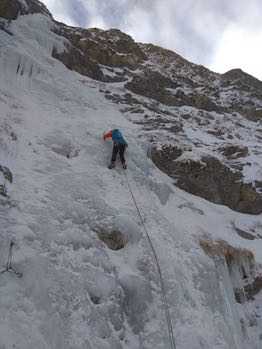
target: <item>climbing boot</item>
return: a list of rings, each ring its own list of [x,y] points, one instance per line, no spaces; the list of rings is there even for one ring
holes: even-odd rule
[[[107,167],[110,169],[116,168],[115,167],[115,162],[111,162],[109,166]]]

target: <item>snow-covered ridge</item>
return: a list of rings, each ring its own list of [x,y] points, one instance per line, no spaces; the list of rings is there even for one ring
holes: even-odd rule
[[[195,143],[204,151],[200,136],[204,129],[198,125],[211,115],[205,112],[199,116],[196,109],[186,106],[170,107],[127,91],[123,82],[109,83],[98,81],[69,70],[51,55],[54,48],[62,53],[69,41],[53,32],[53,22],[42,14],[33,14],[20,17],[9,25],[10,34],[0,29],[0,146],[1,184],[6,185],[8,197],[0,195],[0,264],[4,266],[7,261],[10,240],[14,241],[13,267],[24,274],[20,280],[10,273],[0,274],[0,347],[26,349],[36,348],[95,349],[166,349],[170,347],[161,295],[159,279],[152,252],[145,237],[127,185],[126,176],[120,168],[112,172],[106,168],[111,154],[111,144],[102,142],[102,133],[116,125],[122,130],[129,143],[127,155],[128,166],[127,175],[160,261],[176,343],[178,349],[202,349],[261,348],[261,317],[260,292],[252,302],[236,303],[233,282],[227,265],[207,255],[200,246],[199,241],[204,239],[210,241],[225,240],[232,248],[246,249],[255,256],[255,267],[258,274],[262,263],[260,229],[262,223],[261,216],[244,215],[220,205],[213,204],[174,187],[174,181],[157,169],[147,155],[150,137],[161,142],[182,142],[187,152],[192,145],[193,154],[197,155]],[[140,71],[117,67],[109,68],[129,79]],[[186,119],[186,134],[173,134],[167,127],[175,126]],[[120,249],[109,249],[108,240],[120,238]],[[159,114],[162,121],[154,127],[140,122],[159,119]],[[237,114],[236,121],[253,125]],[[221,115],[214,114],[210,129]],[[12,175],[12,183],[6,178],[7,168]],[[252,235],[255,239],[247,239],[240,230]],[[209,153],[209,139],[205,138],[205,147]],[[251,129],[240,134],[245,140]],[[200,121],[193,118],[201,116]]]

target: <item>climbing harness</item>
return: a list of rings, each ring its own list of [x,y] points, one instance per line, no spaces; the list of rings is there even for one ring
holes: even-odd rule
[[[10,242],[8,258],[5,269],[0,272],[0,274],[2,274],[6,272],[14,273],[17,277],[21,278],[23,275],[23,274],[14,269],[12,265],[13,254],[12,250],[15,243],[12,241]]]
[[[147,229],[142,215],[134,195],[126,172],[125,171],[125,175],[127,180],[128,187],[133,201],[135,206],[146,236],[152,251],[154,257],[158,272],[160,281],[162,297],[163,304],[164,304],[166,320],[167,322],[169,336],[170,344],[171,349],[176,349],[174,334],[173,330],[172,323],[168,306],[165,287],[163,278],[160,265],[156,251],[154,247]]]

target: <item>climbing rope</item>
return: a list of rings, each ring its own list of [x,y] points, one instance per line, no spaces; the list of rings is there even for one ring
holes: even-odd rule
[[[166,320],[168,328],[169,337],[171,349],[176,349],[175,340],[173,330],[172,323],[169,310],[164,283],[160,265],[156,251],[154,247],[147,229],[142,215],[132,190],[126,171],[125,170],[125,174],[127,181],[128,187],[133,201],[135,206],[146,236],[152,251],[154,257],[158,272],[160,281],[162,297],[162,300],[164,305]]]

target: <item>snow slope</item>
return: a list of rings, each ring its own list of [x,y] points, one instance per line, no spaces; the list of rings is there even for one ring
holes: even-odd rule
[[[8,29],[15,35],[11,36],[5,31],[0,30],[0,145],[0,165],[9,167],[15,177],[12,185],[6,182],[9,198],[0,198],[0,264],[6,264],[9,242],[15,240],[14,265],[24,276],[20,279],[9,273],[0,274],[0,348],[39,349],[45,348],[132,349],[166,349],[170,347],[158,273],[153,256],[135,207],[127,183],[128,179],[157,253],[162,271],[177,349],[232,349],[261,348],[261,335],[262,331],[260,293],[254,301],[240,305],[236,303],[228,271],[223,260],[214,261],[204,253],[199,244],[200,238],[223,239],[233,246],[250,249],[255,255],[258,265],[262,263],[261,240],[242,240],[234,228],[234,223],[239,226],[262,225],[262,218],[240,214],[222,206],[215,205],[177,189],[170,178],[160,172],[147,157],[147,141],[139,136],[140,128],[123,115],[117,105],[108,101],[100,91],[105,85],[68,70],[51,56],[52,49],[63,50],[63,39],[50,31],[53,24],[50,18],[39,14],[19,17]],[[122,130],[129,144],[127,153],[128,169],[126,174],[119,168],[113,171],[106,169],[111,153],[111,143],[102,141],[101,133],[116,126]],[[100,231],[121,230],[127,244],[122,250],[112,251],[97,237]]]

